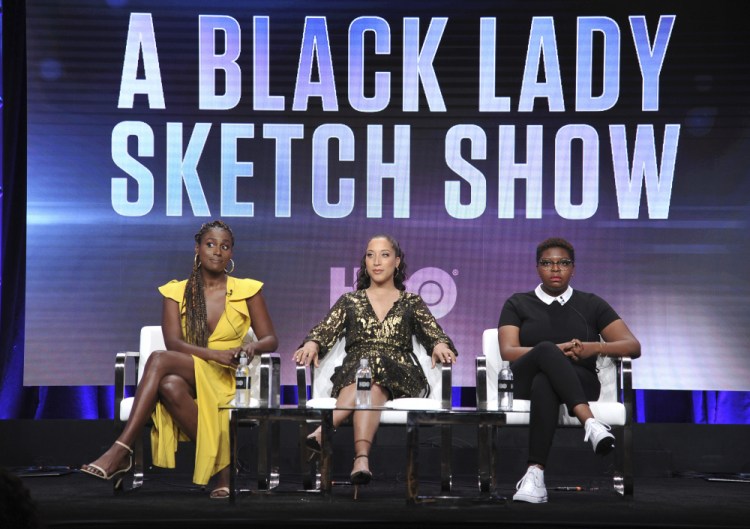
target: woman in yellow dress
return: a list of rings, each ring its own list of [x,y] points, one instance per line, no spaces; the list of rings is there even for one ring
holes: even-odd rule
[[[225,498],[229,496],[229,423],[227,410],[220,410],[219,405],[228,403],[235,395],[234,372],[243,350],[251,359],[255,353],[273,352],[279,344],[262,293],[262,283],[252,279],[238,279],[229,275],[235,267],[232,258],[234,236],[228,225],[220,220],[203,225],[195,237],[195,253],[193,269],[189,279],[180,281],[174,280],[158,288],[163,296],[162,329],[167,350],[154,352],[150,355],[136,393],[130,417],[123,431],[111,447],[95,461],[82,467],[83,472],[104,480],[120,479],[132,466],[132,444],[150,417],[154,424],[151,435],[153,464],[160,467],[174,468],[178,440],[192,440],[196,442],[195,466],[193,480],[196,484],[207,485],[212,476],[218,475],[210,498]],[[251,325],[258,341],[248,343],[243,341]]]

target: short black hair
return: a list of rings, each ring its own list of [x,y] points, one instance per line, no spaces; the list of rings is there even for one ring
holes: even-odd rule
[[[546,250],[552,248],[562,248],[568,251],[571,261],[575,262],[575,251],[571,243],[562,238],[553,238],[544,239],[537,247],[536,252],[536,263],[540,260],[542,253]]]

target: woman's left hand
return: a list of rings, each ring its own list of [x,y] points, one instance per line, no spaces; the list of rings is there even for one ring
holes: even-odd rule
[[[248,358],[248,362],[252,361],[254,357],[255,353],[255,343],[251,342],[249,343],[243,343],[239,350],[238,355],[238,359],[242,351],[244,351]]]
[[[239,365],[240,356],[244,352],[248,359],[248,364],[253,360],[255,347],[251,344],[243,344],[243,345],[232,350],[231,349],[232,355],[230,362],[226,364],[235,367]]]
[[[454,353],[446,343],[442,342],[435,346],[432,352],[432,368],[434,368],[437,363],[442,363],[451,364],[456,362],[456,356]]]
[[[578,338],[573,338],[572,340],[563,344],[561,348],[565,356],[569,358],[574,361],[577,361],[583,358],[584,348],[583,344]]]

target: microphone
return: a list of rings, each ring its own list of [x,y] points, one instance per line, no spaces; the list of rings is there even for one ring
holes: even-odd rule
[[[589,340],[589,329],[587,321],[583,315],[576,309],[572,306],[567,303],[565,305],[570,307],[583,321],[586,331],[586,338],[584,341],[588,342]]]
[[[226,295],[229,296],[231,296],[233,292],[233,289],[230,289],[227,293]]]

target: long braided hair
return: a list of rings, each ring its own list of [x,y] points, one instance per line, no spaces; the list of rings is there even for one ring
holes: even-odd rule
[[[397,289],[403,291],[406,287],[404,283],[407,277],[406,272],[406,268],[405,255],[395,238],[386,234],[379,234],[371,237],[368,241],[368,243],[374,239],[383,238],[387,240],[392,246],[396,256],[400,258],[400,263],[394,273],[394,284]],[[357,274],[357,290],[362,290],[368,288],[371,283],[371,279],[367,272],[366,265],[366,251],[361,260],[360,267]]]
[[[200,272],[200,260],[196,254],[194,261],[193,268],[187,282],[184,295],[186,316],[185,329],[186,334],[185,338],[187,342],[200,347],[207,347],[210,334],[208,326],[207,313],[202,274]],[[194,237],[196,244],[200,245],[203,237],[210,229],[218,228],[227,231],[230,237],[233,248],[235,242],[232,230],[226,223],[220,220],[204,223]]]

